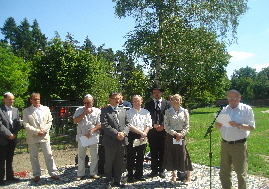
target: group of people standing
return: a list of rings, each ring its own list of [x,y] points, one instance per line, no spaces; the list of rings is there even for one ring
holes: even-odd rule
[[[151,158],[151,172],[147,177],[154,177],[158,176],[162,178],[166,176],[164,170],[172,171],[172,175],[171,182],[176,182],[177,178],[178,172],[186,173],[186,182],[191,182],[191,177],[192,165],[186,144],[186,136],[190,128],[188,110],[181,107],[182,97],[178,94],[172,95],[170,99],[166,100],[162,98],[163,89],[157,83],[150,89],[152,96],[152,100],[146,102],[144,108],[142,108],[143,98],[139,95],[132,96],[132,103],[133,107],[127,109],[122,105],[123,97],[121,93],[117,92],[109,94],[109,105],[101,110],[97,108],[93,107],[94,99],[91,95],[87,94],[83,100],[84,106],[77,108],[73,117],[74,122],[77,126],[78,156],[78,165],[77,180],[85,179],[85,159],[87,148],[90,148],[91,163],[90,166],[90,177],[93,179],[99,179],[98,170],[98,143],[94,143],[88,146],[83,146],[81,139],[82,135],[90,140],[93,136],[98,138],[102,130],[102,139],[101,143],[104,147],[105,151],[105,162],[104,166],[105,182],[105,188],[115,187],[125,187],[121,180],[121,176],[125,169],[124,162],[125,155],[127,160],[127,182],[132,183],[136,181],[145,181],[143,170],[143,164],[146,146],[147,141],[149,143]],[[235,90],[227,91],[227,97],[229,104],[222,110],[220,114],[228,114],[231,118],[227,125],[216,122],[216,128],[221,130],[223,140],[221,150],[221,165],[220,176],[223,188],[231,188],[230,175],[232,163],[239,179],[239,188],[246,188],[247,157],[246,142],[246,138],[255,127],[254,116],[251,108],[244,104],[240,103],[241,97],[240,93]],[[38,151],[40,146],[44,156],[46,165],[51,178],[55,180],[59,180],[51,149],[49,132],[52,122],[52,117],[49,108],[40,104],[40,93],[32,93],[30,97],[31,106],[23,110],[23,125],[27,132],[26,140],[29,147],[30,157],[34,176],[33,181],[37,183],[40,179],[41,173],[38,157]],[[20,128],[20,123],[18,109],[12,107],[14,100],[14,95],[7,92],[4,96],[4,101],[5,105],[1,107],[0,116],[0,147],[0,185],[5,185],[4,176],[6,171],[6,180],[20,181],[14,177],[12,166],[14,151],[16,144],[17,135]],[[239,161],[237,157],[241,157]]]
[[[173,171],[172,182],[176,182],[177,178],[177,171],[183,172],[187,172],[187,182],[191,181],[191,175],[192,167],[188,151],[186,145],[185,136],[189,129],[189,115],[187,110],[181,107],[182,100],[181,96],[177,94],[172,96],[171,102],[162,98],[163,90],[160,85],[156,84],[150,90],[152,94],[152,100],[145,103],[145,107],[142,109],[143,97],[135,94],[132,98],[132,107],[128,107],[127,102],[122,100],[123,98],[122,94],[118,92],[109,94],[109,105],[101,110],[93,107],[93,97],[90,95],[86,95],[83,101],[85,106],[77,109],[74,115],[74,123],[78,123],[77,132],[79,147],[77,180],[85,179],[85,168],[84,164],[87,147],[82,147],[79,137],[83,135],[89,138],[100,134],[101,129],[103,133],[101,144],[105,147],[105,162],[104,166],[105,182],[105,188],[115,187],[124,187],[124,184],[120,180],[125,168],[124,163],[124,158],[126,154],[127,182],[132,183],[138,181],[146,181],[143,172],[143,167],[146,145],[147,141],[149,143],[151,158],[151,173],[147,176],[165,178],[164,170]],[[96,156],[98,152],[98,143],[89,145],[91,158],[90,173],[90,177],[95,179],[99,178],[98,174],[98,168]],[[84,153],[80,153],[82,148]]]

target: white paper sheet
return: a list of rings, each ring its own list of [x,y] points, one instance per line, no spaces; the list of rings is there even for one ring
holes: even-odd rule
[[[182,141],[185,139],[181,139],[178,141],[177,142],[175,138],[173,138],[173,144],[177,144],[182,145]]]
[[[141,144],[140,139],[135,139],[133,143],[133,147],[141,145],[146,144],[148,140],[147,141],[147,137]]]
[[[85,136],[83,136],[79,137],[82,145],[84,147],[94,144],[97,144],[99,141],[98,137],[96,135],[92,135],[89,139]]]
[[[219,114],[216,120],[218,122],[222,124],[224,125],[222,126],[231,127],[229,123],[227,122],[231,121],[231,119],[229,115],[230,114]]]

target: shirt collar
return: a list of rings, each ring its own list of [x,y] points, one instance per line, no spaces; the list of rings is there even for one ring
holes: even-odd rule
[[[232,106],[228,105],[228,107],[229,109],[240,109],[242,103],[239,103],[237,107],[233,108],[230,107]]]
[[[37,108],[32,105],[30,106],[32,106],[34,110],[41,110],[42,105],[41,105]]]
[[[111,106],[114,111],[116,109],[114,108],[118,108],[111,105],[109,106]]]
[[[12,110],[12,106],[10,107],[6,105],[5,106],[7,110],[7,111],[11,111]]]
[[[162,101],[162,96],[158,101],[161,103]],[[154,98],[153,99],[156,104],[156,102],[157,100]]]

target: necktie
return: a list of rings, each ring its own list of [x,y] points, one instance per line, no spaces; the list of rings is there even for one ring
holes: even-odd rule
[[[118,116],[119,113],[117,107],[114,108],[116,118],[119,124],[119,114]]]
[[[159,124],[160,120],[160,101],[157,100],[156,103],[155,114],[155,119],[156,117],[155,121],[155,124]]]

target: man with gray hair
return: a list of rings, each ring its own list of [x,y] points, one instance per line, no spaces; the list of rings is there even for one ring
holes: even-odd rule
[[[0,107],[0,186],[5,185],[4,176],[6,171],[6,180],[17,181],[21,180],[19,179],[14,177],[12,165],[13,160],[14,152],[17,142],[17,135],[19,131],[21,126],[20,123],[19,113],[18,109],[13,107],[14,100],[14,96],[12,93],[8,92],[4,94],[4,105]],[[6,169],[5,171],[5,167],[6,165]]]
[[[77,108],[73,116],[75,125],[76,124],[78,124],[77,129],[77,138],[76,138],[78,142],[78,165],[77,180],[81,180],[85,178],[85,160],[87,148],[89,146],[83,146],[82,142],[80,137],[85,136],[89,139],[92,137],[96,137],[99,138],[99,130],[101,127],[100,118],[101,110],[97,108],[93,107],[94,101],[93,97],[90,94],[86,94],[83,100],[84,106],[82,107]],[[97,175],[98,173],[98,143],[94,143],[96,144],[89,144],[91,160],[90,169],[90,177],[94,179],[96,179],[101,178]]]
[[[216,122],[216,128],[219,129],[222,137],[221,147],[220,174],[220,179],[223,189],[231,189],[232,187],[231,176],[232,164],[234,168],[237,175],[239,189],[246,189],[247,187],[246,181],[247,177],[248,163],[247,138],[251,131],[255,130],[255,125],[254,114],[252,108],[248,105],[240,103],[241,99],[241,95],[239,91],[235,90],[229,90],[227,93],[227,97],[229,104],[221,110],[220,115],[224,114],[228,115],[230,119],[225,122]]]

